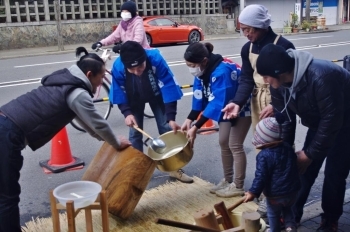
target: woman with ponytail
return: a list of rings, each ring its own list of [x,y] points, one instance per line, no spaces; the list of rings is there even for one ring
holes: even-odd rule
[[[181,129],[187,131],[187,136],[193,146],[197,131],[210,119],[219,122],[219,142],[221,150],[221,154],[224,173],[224,178],[220,181],[218,185],[211,187],[210,192],[222,197],[230,197],[244,195],[244,183],[246,168],[246,155],[243,148],[243,143],[250,126],[251,122],[249,105],[244,106],[239,118],[232,120],[223,120],[221,109],[234,97],[237,89],[240,76],[240,70],[239,66],[231,62],[224,61],[224,58],[218,54],[213,54],[213,45],[210,43],[194,43],[188,46],[184,55],[185,60],[190,72],[194,76],[193,90],[192,109],[182,126]],[[203,112],[200,117],[198,116]]]

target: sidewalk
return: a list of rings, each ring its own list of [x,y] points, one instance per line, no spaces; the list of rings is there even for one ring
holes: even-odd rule
[[[319,227],[321,220],[320,212],[321,213],[323,212],[321,206],[321,200],[320,200],[305,207],[304,208],[304,214],[301,222],[301,226],[298,228],[298,232],[302,232],[317,231],[315,230]],[[350,189],[348,189],[345,194],[343,209],[343,213],[338,223],[338,231],[346,232],[350,232]]]
[[[57,46],[42,47],[30,48],[16,49],[4,50],[0,50],[0,59],[6,59],[22,57],[35,56],[41,55],[58,54],[73,53],[77,47],[82,46],[88,49],[90,48],[93,42],[93,40],[91,43],[64,45],[64,51],[59,51]],[[306,32],[302,32],[286,34],[282,34],[282,29],[280,28],[272,29],[277,33],[287,37],[295,35],[331,32],[341,30],[350,30],[350,22],[345,24],[337,25],[333,25],[327,26],[329,30],[323,30]],[[205,35],[205,41],[224,39],[228,39],[241,38],[242,36],[237,32],[233,32],[229,34],[225,34]]]

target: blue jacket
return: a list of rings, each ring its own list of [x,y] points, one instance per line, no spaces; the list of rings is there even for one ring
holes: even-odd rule
[[[211,74],[209,83],[210,85],[210,91],[205,91],[203,88],[202,81],[196,77],[193,84],[193,91],[192,110],[203,111],[203,116],[204,116],[218,122],[222,121],[223,114],[221,111],[226,105],[234,96],[238,87],[238,79],[240,75],[240,70],[235,64],[231,64],[226,62],[221,62]],[[208,92],[207,95],[209,96],[205,96],[204,92]]]
[[[256,158],[256,168],[255,177],[253,181],[252,186],[248,191],[252,193],[258,198],[263,191],[266,197],[278,197],[285,196],[298,191],[300,188],[300,183],[296,160],[296,155],[292,147],[286,143],[283,143],[275,147],[267,148],[262,149],[259,153]]]
[[[148,58],[152,66],[155,75],[158,81],[158,85],[161,91],[164,103],[168,103],[180,100],[183,94],[174,76],[163,57],[161,55],[158,49],[145,49]],[[125,90],[125,81],[126,75],[124,66],[119,56],[115,61],[112,68],[112,73],[113,79],[109,97],[110,97],[110,101],[114,104],[123,104],[128,103],[127,96]]]

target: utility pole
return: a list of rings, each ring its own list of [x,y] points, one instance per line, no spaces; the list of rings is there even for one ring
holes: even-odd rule
[[[307,21],[310,21],[310,8],[311,0],[306,0],[306,1],[305,16]]]
[[[63,51],[64,50],[62,34],[61,22],[60,5],[60,0],[56,0],[54,4],[55,4],[55,14],[57,29],[57,35],[58,49],[59,51]]]

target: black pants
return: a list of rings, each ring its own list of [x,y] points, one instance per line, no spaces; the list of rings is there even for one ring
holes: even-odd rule
[[[21,232],[20,223],[19,205],[21,189],[19,183],[20,173],[23,163],[23,159],[21,152],[25,145],[24,136],[20,129],[9,119],[0,115],[0,232]]]
[[[325,176],[323,184],[322,197],[322,208],[324,212],[324,218],[331,222],[337,222],[342,214],[343,212],[343,204],[346,187],[346,179],[349,173],[350,165],[350,149],[348,145],[350,136],[350,128],[342,128],[335,140],[335,141],[326,158],[325,171]],[[295,216],[296,222],[300,222],[303,214],[303,207],[306,202],[311,189],[317,177],[324,160],[324,159],[314,160],[303,175],[301,175],[301,189],[298,193],[297,201],[293,207],[293,209]],[[315,136],[316,132],[311,130],[308,130],[303,150],[308,146],[309,146]]]

